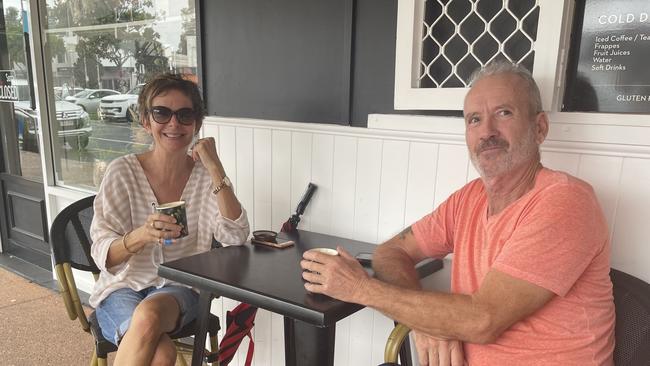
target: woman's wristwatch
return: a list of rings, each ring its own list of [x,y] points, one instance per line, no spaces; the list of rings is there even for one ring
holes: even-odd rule
[[[226,187],[231,187],[232,189],[232,183],[228,177],[229,176],[224,176],[220,183],[219,184],[212,192],[214,195],[217,195],[222,189]]]

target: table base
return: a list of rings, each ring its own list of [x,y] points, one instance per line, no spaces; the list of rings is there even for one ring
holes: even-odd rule
[[[336,325],[322,327],[318,327],[292,318],[284,317],[285,358],[285,365],[290,366],[333,366],[334,362],[334,353]]]

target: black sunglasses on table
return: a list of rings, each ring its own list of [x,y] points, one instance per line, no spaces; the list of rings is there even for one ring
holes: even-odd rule
[[[160,124],[164,124],[168,123],[173,115],[175,115],[177,121],[181,124],[186,125],[190,125],[194,123],[196,119],[196,115],[195,111],[191,108],[183,108],[173,111],[169,108],[162,106],[153,106],[149,111],[154,121]]]

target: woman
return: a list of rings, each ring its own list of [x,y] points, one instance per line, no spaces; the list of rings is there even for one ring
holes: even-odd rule
[[[200,93],[195,84],[176,75],[166,74],[153,79],[143,88],[138,101],[141,124],[154,140],[152,150],[141,154],[131,154],[116,159],[109,165],[94,203],[95,214],[91,227],[92,246],[91,253],[101,272],[90,299],[105,338],[119,346],[115,361],[116,365],[175,364],[176,351],[169,335],[196,318],[198,295],[190,289],[157,276],[157,267],[163,261],[173,260],[210,249],[213,238],[227,245],[239,245],[245,242],[249,233],[249,226],[246,214],[236,197],[217,154],[214,139],[208,138],[198,140],[188,152],[203,122],[203,109]],[[179,238],[182,227],[170,216],[152,212],[152,205],[185,200],[189,235]]]

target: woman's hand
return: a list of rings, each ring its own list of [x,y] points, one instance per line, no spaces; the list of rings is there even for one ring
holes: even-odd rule
[[[144,224],[132,232],[128,237],[130,239],[127,245],[130,251],[139,251],[148,244],[152,243],[163,244],[171,244],[175,242],[174,238],[178,238],[181,234],[182,226],[176,223],[176,219],[172,216],[156,213],[151,213],[148,217]]]
[[[109,268],[126,261],[133,255],[139,253],[148,245],[169,245],[174,243],[176,238],[180,236],[182,227],[176,223],[176,219],[174,217],[158,213],[152,213],[147,218],[146,222],[141,226],[128,233],[121,238],[113,242],[107,256],[106,265]]]
[[[419,365],[436,366],[463,366],[467,365],[464,358],[463,345],[461,341],[455,340],[445,340],[432,337],[420,332],[412,331],[414,338],[418,357]]]
[[[214,138],[210,137],[197,140],[196,144],[192,147],[192,157],[194,161],[201,161],[208,171],[217,173],[222,179],[225,175],[225,171],[219,158],[217,152]]]

